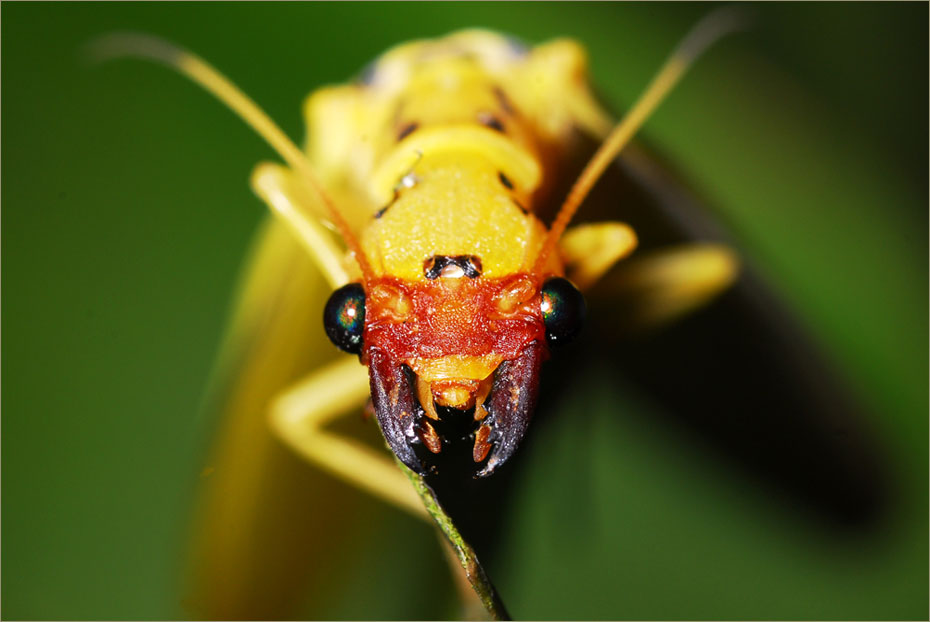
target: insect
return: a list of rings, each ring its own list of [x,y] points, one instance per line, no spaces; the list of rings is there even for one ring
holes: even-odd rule
[[[135,55],[167,63],[209,90],[241,116],[281,155],[287,165],[259,164],[251,183],[276,217],[256,259],[285,266],[287,259],[268,259],[302,248],[332,289],[323,311],[323,327],[331,342],[347,353],[312,370],[265,405],[276,434],[310,461],[385,500],[423,516],[423,506],[400,471],[384,456],[326,429],[339,416],[356,411],[369,397],[383,437],[396,458],[415,474],[433,473],[433,457],[468,441],[476,478],[490,476],[512,458],[525,434],[537,401],[541,365],[556,349],[576,336],[586,313],[583,293],[637,247],[636,232],[620,221],[569,226],[595,182],[703,49],[735,25],[730,14],[714,14],[693,29],[626,117],[616,126],[594,99],[586,82],[584,53],[578,44],[561,39],[529,50],[496,33],[473,30],[399,46],[384,54],[357,83],[318,90],[305,103],[309,139],[303,150],[294,145],[255,104],[201,59],[162,41],[135,35],[110,37],[99,45],[103,56]],[[706,302],[733,282],[738,265],[730,249],[712,245],[689,245],[638,262],[635,275],[650,282],[652,321],[666,321]],[[563,160],[579,133],[603,142],[563,202],[553,191]],[[463,440],[440,432],[447,419],[467,420],[471,427]],[[561,205],[550,223],[540,217],[551,205]]]

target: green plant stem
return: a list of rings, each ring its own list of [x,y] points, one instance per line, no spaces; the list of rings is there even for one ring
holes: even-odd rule
[[[441,506],[434,492],[420,476],[398,462],[400,468],[404,471],[422,500],[427,510],[452,546],[469,582],[492,620],[507,620],[511,619],[497,592],[480,563],[474,550],[464,539],[454,524],[452,519]]]

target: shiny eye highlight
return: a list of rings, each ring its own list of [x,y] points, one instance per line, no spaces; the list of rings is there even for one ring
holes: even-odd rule
[[[360,283],[352,283],[335,290],[328,300],[324,309],[323,320],[325,332],[331,341],[339,348],[349,353],[357,354],[361,353],[365,314],[365,292]]]
[[[579,334],[586,314],[586,304],[583,296],[579,290],[566,279],[559,277],[554,277],[547,280],[542,287],[540,309],[542,313],[546,331],[546,339],[551,346],[559,346],[568,343]]]

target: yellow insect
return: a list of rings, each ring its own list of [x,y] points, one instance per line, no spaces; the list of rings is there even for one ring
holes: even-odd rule
[[[467,441],[477,477],[489,476],[514,455],[535,409],[540,367],[552,348],[574,337],[584,316],[583,292],[637,247],[636,233],[622,221],[568,226],[595,182],[703,49],[735,25],[732,14],[710,15],[684,40],[621,123],[615,126],[588,90],[583,47],[566,39],[527,49],[492,31],[466,30],[439,39],[405,43],[385,53],[357,83],[319,89],[303,105],[309,140],[299,149],[251,100],[200,58],[160,40],[137,35],[113,36],[98,44],[102,56],[134,55],[163,62],[187,75],[232,108],[280,154],[286,164],[262,163],[253,170],[252,187],[275,215],[262,236],[234,324],[234,339],[252,334],[254,362],[231,389],[227,410],[266,414],[276,435],[311,463],[417,516],[427,517],[422,501],[386,452],[372,449],[330,430],[333,420],[359,411],[369,398],[384,438],[398,460],[420,476],[434,471],[432,457]],[[639,260],[626,281],[644,283],[652,323],[664,322],[706,302],[733,281],[738,265],[728,248],[692,244]],[[552,192],[567,154],[575,147],[579,132],[602,142],[564,201]],[[333,291],[323,311],[325,332],[341,350],[301,351],[311,331],[320,331],[318,319],[300,315],[320,297],[320,276]],[[443,420],[468,418],[472,429],[466,441],[442,435]],[[546,206],[562,204],[548,225],[540,217]],[[277,297],[274,316],[262,318],[262,309]],[[304,369],[304,376],[284,388],[297,369]]]

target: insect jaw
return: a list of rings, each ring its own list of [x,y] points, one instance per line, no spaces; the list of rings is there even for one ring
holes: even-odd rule
[[[437,405],[462,410],[466,410],[475,407],[475,395],[480,384],[476,381],[464,379],[462,380],[450,380],[433,382],[430,386],[432,398]]]
[[[535,409],[539,386],[539,375],[541,364],[548,356],[548,348],[543,340],[537,340],[528,344],[518,358],[506,361],[496,370],[490,394],[486,402],[487,415],[476,433],[474,456],[476,463],[482,455],[488,456],[484,468],[477,473],[477,477],[488,477],[514,454],[525,433]]]
[[[475,420],[480,420],[487,412],[483,405],[490,391],[495,371],[503,361],[503,357],[495,354],[482,356],[471,356],[453,355],[436,359],[423,359],[407,361],[406,365],[411,368],[416,377],[417,393],[421,404],[427,416],[435,420],[440,419],[436,408],[454,409],[464,411],[475,410]]]
[[[544,340],[536,339],[526,345],[517,358],[502,361],[488,376],[481,380],[462,378],[428,381],[416,374],[410,366],[396,360],[387,352],[377,347],[368,347],[366,355],[369,367],[372,401],[377,419],[390,448],[403,463],[417,473],[425,474],[432,469],[417,454],[417,447],[421,445],[434,454],[441,453],[444,442],[452,440],[440,435],[435,428],[451,410],[454,418],[459,413],[469,417],[475,427],[472,455],[475,463],[485,465],[475,476],[482,477],[490,475],[512,455],[519,445],[534,411],[538,389],[540,364],[549,354]],[[437,391],[442,400],[459,403],[450,408],[436,399]],[[441,416],[437,406],[445,406]]]

